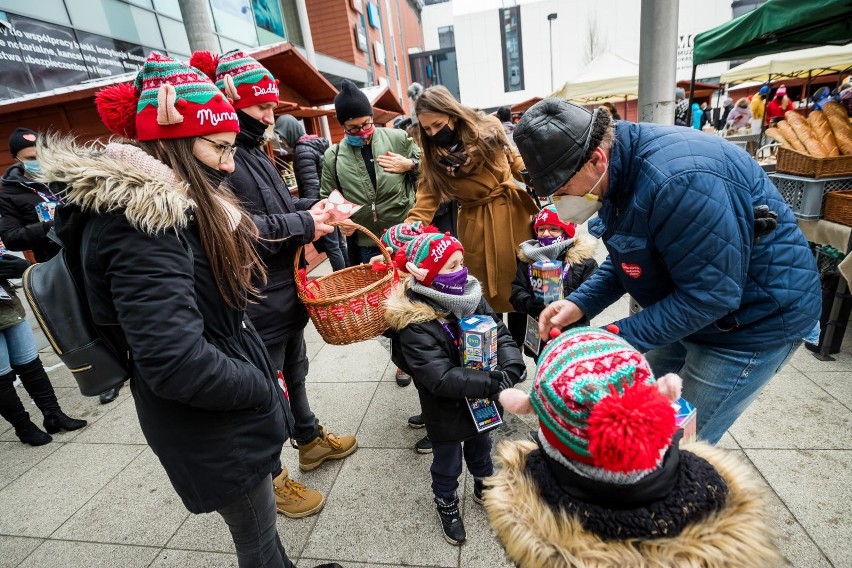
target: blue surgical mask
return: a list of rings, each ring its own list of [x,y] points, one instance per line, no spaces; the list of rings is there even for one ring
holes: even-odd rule
[[[351,146],[356,147],[362,147],[366,144],[366,140],[362,136],[358,135],[345,134],[345,139],[347,143]]]
[[[31,160],[27,161],[22,162],[24,168],[27,173],[33,176],[40,174],[42,171],[40,164],[37,160]]]

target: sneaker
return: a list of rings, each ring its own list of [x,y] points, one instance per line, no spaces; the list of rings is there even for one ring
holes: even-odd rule
[[[481,505],[484,503],[484,492],[486,489],[485,482],[483,478],[474,478],[473,499],[475,502]]]
[[[274,479],[273,484],[277,511],[290,518],[303,518],[319,512],[324,506],[324,498],[320,492],[309,489],[304,485],[293,480],[289,476],[288,471],[285,467],[281,474]]]
[[[357,442],[354,436],[339,436],[328,431],[324,426],[320,425],[318,437],[309,443],[298,447],[299,457],[299,468],[303,471],[309,471],[317,468],[327,460],[345,458],[354,452],[357,448]]]
[[[403,387],[407,386],[411,383],[412,377],[400,369],[396,369],[395,379],[398,386]]]
[[[432,453],[432,443],[428,436],[428,435],[417,441],[415,445],[415,449],[418,453],[423,454],[428,454]]]
[[[466,534],[459,508],[459,500],[457,496],[450,500],[446,500],[436,497],[435,500],[438,516],[442,526],[444,537],[449,543],[456,546],[462,544],[466,539]]]
[[[421,414],[411,416],[408,420],[408,427],[415,429],[420,429],[425,427],[425,422],[423,419]]]

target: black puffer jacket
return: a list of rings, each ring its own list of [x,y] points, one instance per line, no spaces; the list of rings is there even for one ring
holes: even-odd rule
[[[44,156],[45,176],[69,183],[68,204],[57,210],[57,233],[69,249],[81,251],[86,292],[94,320],[115,345],[127,346],[132,355],[131,387],[142,431],[186,507],[193,513],[211,512],[233,501],[280,467],[280,450],[291,431],[292,415],[262,342],[242,310],[230,308],[219,295],[182,183],[161,163],[158,169],[125,160],[129,152],[141,152],[123,144],[110,144],[105,151],[74,147],[68,140],[49,139],[39,151]],[[97,214],[97,210],[113,209],[115,213]]]
[[[251,214],[263,237],[269,239],[259,250],[268,270],[268,281],[261,289],[264,299],[259,303],[249,305],[248,314],[266,345],[282,341],[288,336],[304,328],[308,320],[308,314],[296,295],[294,260],[299,247],[311,242],[314,234],[314,222],[307,210],[316,203],[316,199],[292,199],[281,177],[266,154],[259,147],[246,145],[241,135],[237,137],[238,150],[235,156],[235,171],[230,177],[229,184],[243,205]],[[273,238],[280,239],[274,243]]]
[[[330,146],[328,141],[324,138],[312,135],[300,137],[295,143],[293,163],[299,194],[303,198],[320,199],[320,183],[321,179],[324,153]]]
[[[457,325],[458,321],[452,314],[447,315],[427,299],[398,285],[386,302],[386,318],[392,330],[392,360],[398,367],[412,376],[419,395],[422,413],[430,440],[434,442],[464,441],[478,434],[465,398],[481,398],[497,393],[497,381],[491,378],[488,372],[463,368],[459,350],[441,324],[439,318]],[[520,377],[526,368],[520,353],[507,328],[499,322],[497,359],[499,367],[516,377]],[[475,313],[494,317],[494,313],[483,298]]]
[[[36,205],[44,201],[35,190],[40,191],[48,195],[53,195],[51,188],[45,185],[26,178],[22,164],[15,164],[7,169],[0,181],[0,237],[8,249],[17,251],[32,250],[38,262],[44,262],[57,254],[60,248],[48,238],[47,234],[53,223],[40,221],[35,210]]]

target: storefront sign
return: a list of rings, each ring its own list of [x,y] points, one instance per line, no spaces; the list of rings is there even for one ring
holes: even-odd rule
[[[368,44],[366,31],[360,24],[354,24],[354,31],[356,40],[356,44],[359,50],[363,52],[368,52]]]

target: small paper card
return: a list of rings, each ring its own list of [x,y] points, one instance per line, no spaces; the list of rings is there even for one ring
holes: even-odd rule
[[[7,301],[12,300],[12,296],[1,286],[0,287],[0,300],[5,301]]]
[[[525,335],[524,345],[532,351],[536,355],[538,355],[540,350],[541,341],[539,333],[538,323],[537,319],[527,314],[527,323]]]
[[[487,431],[500,426],[503,422],[502,418],[499,413],[495,402],[489,398],[481,399],[466,399],[470,411],[477,429],[479,433]]]
[[[345,220],[349,218],[356,212],[362,208],[362,205],[357,205],[350,202],[343,197],[339,190],[335,189],[328,196],[324,211],[329,213],[329,222],[337,222]]]

